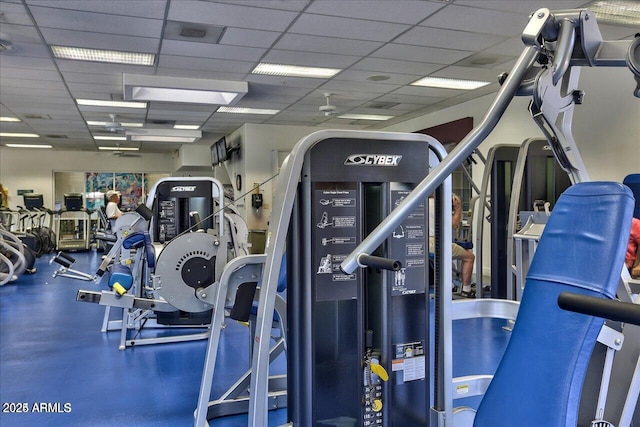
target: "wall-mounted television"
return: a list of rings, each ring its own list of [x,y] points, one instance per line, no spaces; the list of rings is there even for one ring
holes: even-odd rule
[[[210,148],[211,152],[211,158],[212,166],[215,166],[219,164],[220,163],[219,160],[218,152],[217,143],[213,143]]]
[[[44,207],[43,198],[43,194],[29,193],[23,194],[24,207],[29,210],[36,209],[40,209]]]
[[[226,142],[226,138],[223,136],[210,147],[211,149],[212,166],[215,166],[227,160],[228,158],[228,151]]]
[[[64,208],[68,211],[79,211],[83,209],[83,195],[80,193],[64,193]]]

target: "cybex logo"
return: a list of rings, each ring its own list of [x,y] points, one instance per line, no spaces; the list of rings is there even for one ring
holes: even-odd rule
[[[196,186],[175,186],[171,188],[171,192],[192,192],[196,190]]]
[[[370,154],[355,154],[350,156],[345,160],[344,164],[349,166],[354,165],[362,165],[385,166],[398,166],[403,155]]]

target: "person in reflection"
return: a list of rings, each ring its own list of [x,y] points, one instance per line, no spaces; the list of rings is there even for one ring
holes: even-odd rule
[[[476,298],[476,292],[473,288],[471,281],[475,259],[475,255],[470,251],[455,243],[452,243],[452,259],[461,261],[461,279],[462,285],[461,296],[468,298]],[[432,195],[429,199],[429,249],[430,253],[435,253],[435,200]],[[460,227],[462,215],[462,204],[459,196],[453,193],[452,198],[452,226],[454,230]],[[454,292],[457,292],[457,287],[454,287]]]

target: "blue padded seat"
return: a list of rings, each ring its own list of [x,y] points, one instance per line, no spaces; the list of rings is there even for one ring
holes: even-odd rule
[[[589,182],[577,184],[567,189],[559,199],[544,230],[528,273],[519,311],[510,342],[476,414],[474,426],[483,427],[543,426],[547,427],[576,426],[582,387],[586,371],[603,319],[561,310],[556,303],[560,292],[572,292],[602,298],[614,298],[617,289],[624,259],[634,201],[630,189],[621,184],[605,182]]]
[[[111,268],[108,285],[111,289],[118,282],[124,289],[129,290],[133,283],[133,278],[131,270],[128,266],[119,263],[115,263]]]

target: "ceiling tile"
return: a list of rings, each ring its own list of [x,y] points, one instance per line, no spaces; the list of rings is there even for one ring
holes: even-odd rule
[[[262,55],[266,52],[266,49],[249,47],[229,46],[223,45],[202,43],[171,40],[165,40],[162,45],[161,54],[205,58],[212,58],[245,61],[258,61]]]
[[[224,33],[220,41],[220,44],[238,46],[256,47],[269,48],[280,36],[281,32],[271,31],[254,30],[241,28],[227,28]]]
[[[413,61],[399,61],[392,59],[376,58],[368,57],[353,65],[351,69],[381,72],[392,72],[410,74],[420,76],[424,76],[439,69],[443,68],[443,64],[431,64],[423,62]]]
[[[306,12],[310,13],[343,17],[348,17],[368,20],[408,24],[415,24],[429,16],[445,5],[443,4],[423,1],[405,0],[378,0],[374,1],[366,0],[351,0],[347,1],[317,1],[311,4]]]
[[[348,39],[287,33],[273,46],[275,49],[301,51],[304,52],[313,52],[348,55],[367,55],[376,49],[383,45],[381,42],[376,42],[360,40],[352,40]]]
[[[115,34],[146,37],[159,37],[162,31],[163,21],[159,19],[149,19],[137,17],[131,17],[119,15],[113,15],[57,9],[50,7],[33,7],[31,10],[38,25],[45,28],[54,28],[111,34]],[[56,4],[49,1],[47,4]]]
[[[512,13],[494,10],[489,10],[474,8],[452,4],[436,13],[419,24],[420,25],[439,28],[460,29],[467,31],[488,34],[500,35],[509,37],[514,35],[521,34],[528,21],[528,15],[524,15],[520,13]]]
[[[338,17],[308,14],[303,14],[296,21],[289,30],[290,33],[294,33],[345,38],[359,40],[367,40],[383,42],[388,42],[410,27],[409,25]]]
[[[412,44],[422,46],[437,47],[441,48],[474,51],[482,50],[505,40],[505,37],[487,34],[472,33],[464,31],[418,26],[408,31],[394,40],[394,43],[407,44]]]
[[[333,68],[345,68],[351,66],[360,58],[355,56],[327,54],[323,53],[302,52],[298,52],[286,50],[280,50],[272,49],[262,58],[261,62],[294,65]]]
[[[434,63],[447,64],[451,64],[460,60],[470,55],[469,51],[445,49],[428,47],[390,43],[382,47],[372,54],[373,57],[389,59],[413,61],[428,61]]]
[[[163,55],[159,58],[158,67],[166,68],[182,68],[190,70],[216,71],[242,73],[249,72],[253,67],[254,63],[250,62],[202,58],[171,55]]]
[[[286,29],[298,14],[294,12],[253,7],[246,4],[238,5],[187,0],[182,0],[177,2],[172,2],[169,10],[168,19],[178,21],[199,23],[261,30],[282,31]]]
[[[69,46],[96,49],[112,50],[133,52],[156,53],[159,47],[159,38],[138,37],[127,35],[121,35],[115,34],[105,37],[103,33],[99,33],[84,31],[78,31],[54,28],[43,28],[42,31],[43,36],[49,45]]]
[[[54,7],[57,9],[64,9],[77,11],[96,12],[101,14],[133,16],[158,19],[163,19],[166,6],[168,1],[166,0],[126,0],[126,7],[120,1],[71,0],[55,0],[55,4],[49,0],[25,0],[30,7],[40,6],[49,7]]]

